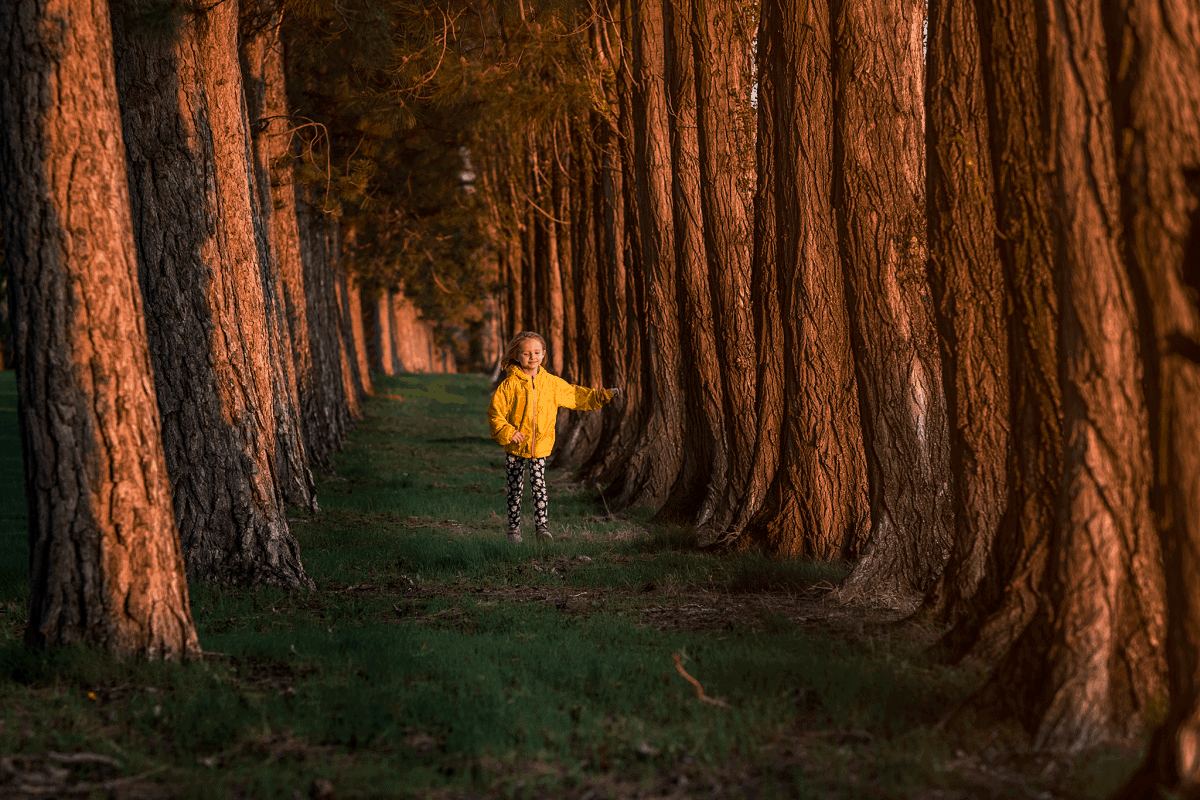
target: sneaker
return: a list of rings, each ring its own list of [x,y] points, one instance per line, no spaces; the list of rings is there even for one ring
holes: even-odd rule
[[[535,536],[538,541],[549,542],[553,540],[553,537],[545,526],[537,528]]]
[[[523,540],[520,534],[518,529],[510,529],[507,536],[509,542],[513,544],[520,544]]]

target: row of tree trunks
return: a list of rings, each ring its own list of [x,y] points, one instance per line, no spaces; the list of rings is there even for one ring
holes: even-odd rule
[[[282,12],[274,3],[246,2],[241,8],[240,57],[251,133],[258,212],[256,218],[267,253],[263,261],[268,330],[276,386],[275,409],[280,484],[287,504],[316,510],[316,494],[300,424],[302,406],[296,370],[309,361],[307,335],[293,337],[292,315],[288,308],[296,291],[303,292],[303,287],[290,287],[285,279],[285,262],[297,259],[297,233],[294,212],[290,205],[276,205],[281,189],[272,188],[272,165],[287,152],[289,139],[282,45],[279,35]],[[295,282],[296,264],[287,263],[286,276]]]
[[[171,658],[199,656],[200,650],[193,624],[161,436],[137,265],[107,2],[22,0],[0,6],[0,214],[5,234],[18,370],[18,397],[30,531],[31,597],[27,641],[41,647],[74,642],[107,648],[120,655]]]
[[[274,408],[275,386],[262,260],[269,257],[255,223],[257,207],[248,128],[237,49],[237,7],[224,3],[187,17],[171,41],[132,33],[121,13],[114,15],[116,74],[130,179],[131,200],[149,345],[162,421],[162,439],[174,491],[176,518],[189,578],[311,587],[288,527],[280,484]]]
[[[424,320],[415,304],[403,291],[380,290],[375,298],[354,288],[345,290],[347,297],[357,296],[358,322],[354,318],[353,308],[347,308],[344,313],[350,324],[349,338],[353,341],[357,335],[354,325],[362,327],[367,346],[365,352],[372,368],[386,375],[392,375],[402,372],[419,373],[456,372],[457,368],[449,349],[437,343],[432,327]],[[356,373],[362,368],[355,368],[352,372]]]

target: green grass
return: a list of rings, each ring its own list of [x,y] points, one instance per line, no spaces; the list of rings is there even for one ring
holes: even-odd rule
[[[405,400],[373,399],[331,475],[318,477],[321,513],[292,512],[293,527],[316,592],[190,587],[205,661],[181,664],[119,662],[77,647],[41,654],[20,644],[27,594],[27,554],[11,372],[0,373],[0,526],[0,754],[15,755],[27,774],[46,769],[48,752],[89,752],[120,762],[71,765],[73,780],[102,782],[131,775],[142,796],[294,798],[330,780],[339,797],[584,795],[621,797],[665,789],[790,797],[911,797],[928,788],[976,785],[945,767],[958,745],[933,726],[978,685],[979,673],[927,663],[912,629],[809,624],[795,610],[845,573],[842,566],[769,559],[753,553],[719,557],[694,549],[688,529],[647,526],[648,510],[609,520],[596,493],[551,475],[553,544],[512,546],[504,538],[503,453],[488,437],[484,414],[489,386],[476,376],[377,378],[377,390]],[[1128,758],[1103,757],[1079,779],[1108,786],[1128,770]],[[684,656],[686,670],[729,707],[707,705],[674,669],[673,654]],[[1022,786],[990,786],[986,796],[1024,796]]]

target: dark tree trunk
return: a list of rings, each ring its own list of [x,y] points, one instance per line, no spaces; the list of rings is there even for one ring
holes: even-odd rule
[[[371,380],[367,342],[366,327],[363,308],[364,296],[357,279],[348,280],[347,291],[346,312],[350,321],[351,333],[354,342],[355,364],[358,384],[365,395],[375,394]]]
[[[593,49],[603,64],[616,73],[615,85],[605,83],[609,114],[595,121],[596,149],[593,155],[595,174],[591,196],[596,245],[601,263],[603,333],[602,346],[609,357],[602,361],[604,387],[621,387],[622,395],[602,410],[603,426],[599,444],[591,460],[580,473],[585,480],[607,484],[619,477],[637,442],[642,404],[643,369],[642,348],[644,340],[642,277],[633,160],[634,150],[632,120],[632,22],[626,12],[620,16],[620,31],[611,22],[597,22],[593,29]]]
[[[769,156],[771,187],[759,186],[756,232],[774,231],[774,262],[782,335],[780,384],[777,389],[772,379],[775,368],[765,348],[776,332],[769,321],[774,289],[759,277],[755,299],[761,340],[758,411],[761,434],[756,446],[758,463],[770,455],[775,419],[781,420],[779,466],[756,523],[771,551],[783,555],[838,559],[865,534],[868,522],[866,471],[841,267],[838,259],[832,201],[833,90],[829,60],[832,24],[825,1],[769,0],[762,5],[759,39],[760,106],[766,105],[764,140],[773,144],[769,155],[760,148],[760,169]],[[757,269],[766,275],[770,253],[767,244],[759,243]]]
[[[861,556],[842,591],[897,604],[914,604],[938,576],[948,556],[952,523],[948,434],[939,355],[924,256],[923,84],[922,39],[925,4],[920,0],[845,3],[835,14],[835,207],[848,304],[870,490],[871,530]]]
[[[273,383],[260,258],[254,220],[254,184],[237,51],[237,7],[222,4],[188,15],[171,43],[116,29],[116,62],[141,280],[168,467],[173,481],[176,516],[189,578],[252,584],[311,586],[288,528],[277,478]]]
[[[603,361],[601,334],[604,322],[600,309],[599,264],[596,252],[593,219],[594,209],[589,201],[571,203],[571,229],[578,232],[571,252],[572,262],[570,269],[572,283],[569,289],[573,314],[568,327],[573,343],[574,359],[572,380],[579,385],[595,386],[600,379]],[[594,453],[600,442],[602,419],[598,414],[561,412],[568,421],[556,447],[554,466],[579,467]],[[576,167],[576,186],[585,194],[590,193],[592,182],[592,154],[582,140],[571,161]]]
[[[945,392],[950,438],[950,472],[953,484],[954,531],[949,561],[927,598],[925,612],[933,619],[954,624],[965,615],[983,577],[992,544],[1004,515],[1008,494],[1009,408],[1008,326],[1002,269],[995,243],[994,183],[989,155],[987,111],[980,51],[980,37],[974,0],[936,0],[929,4],[928,43],[925,86],[928,241],[928,269],[941,348],[942,384]]]
[[[664,1],[662,12],[666,34],[664,48],[672,185],[672,226],[676,275],[676,310],[680,344],[681,374],[683,434],[686,450],[675,484],[656,518],[703,524],[708,521],[727,480],[727,447],[724,437],[722,370],[717,357],[713,305],[706,259],[700,142],[697,129],[697,76],[691,36],[694,11],[691,2]]]
[[[991,146],[990,157],[994,178],[998,245],[1004,272],[1010,320],[1009,340],[1011,435],[1007,510],[989,555],[986,570],[967,613],[944,638],[940,646],[950,659],[969,655],[991,664],[1006,652],[1028,624],[1038,606],[1049,546],[1058,524],[1059,489],[1062,476],[1062,403],[1058,377],[1058,300],[1051,215],[1053,192],[1045,165],[1054,162],[1046,114],[1048,102],[1040,77],[1045,71],[1037,44],[1045,34],[1044,19],[1033,0],[986,0],[978,5]]]
[[[766,491],[767,483],[755,474],[755,444],[758,438],[756,344],[751,298],[752,223],[749,200],[753,150],[748,88],[750,23],[741,3],[724,0],[693,0],[690,41],[695,62],[701,204],[707,275],[712,297],[723,428],[719,437],[723,455],[723,478],[714,463],[711,515],[697,514],[696,523],[707,528],[701,538],[710,538],[709,531],[723,533],[736,518],[736,506],[741,502],[758,505]]]
[[[0,5],[0,213],[4,232],[17,368],[18,402],[29,523],[31,584],[27,641],[41,648],[76,642],[101,647],[119,655],[155,658],[199,657],[200,649],[193,623],[172,506],[142,309],[115,79],[108,3],[20,0]]]
[[[1170,706],[1165,723],[1155,732],[1144,764],[1121,795],[1130,799],[1165,795],[1200,799],[1200,446],[1200,301],[1200,93],[1200,13],[1194,5],[1126,0],[1109,9],[1109,33],[1111,64],[1120,66],[1113,76],[1118,168],[1121,181],[1125,252],[1138,305],[1153,466],[1153,514],[1162,543],[1168,612],[1167,653]]]
[[[1161,560],[1149,509],[1150,461],[1134,298],[1121,253],[1120,210],[1103,24],[1098,1],[1080,1],[1046,5],[1047,31],[1045,41],[1051,121],[1056,145],[1055,193],[1056,253],[1060,291],[1060,383],[1063,393],[1064,431],[1063,470],[1057,536],[1051,541],[1044,604],[997,672],[997,685],[1033,734],[1036,748],[1076,752],[1115,737],[1131,739],[1146,731],[1147,717],[1165,694],[1165,609]]]
[[[299,192],[295,206],[300,245],[299,252],[303,275],[305,311],[312,362],[312,403],[306,405],[306,442],[312,462],[324,470],[332,469],[332,455],[340,450],[352,419],[345,383],[347,363],[344,357],[340,307],[337,288],[340,250],[338,223],[304,196],[308,192]]]
[[[288,304],[288,294],[279,253],[289,256],[295,251],[296,241],[280,243],[279,236],[295,236],[295,220],[275,220],[276,215],[295,214],[288,205],[277,209],[272,184],[272,164],[286,153],[289,127],[280,29],[282,10],[269,0],[252,0],[242,6],[240,44],[239,48],[252,143],[257,212],[255,217],[259,230],[268,340],[271,346],[271,364],[275,379],[274,404],[279,482],[286,504],[317,510],[315,488],[304,443],[301,403],[296,376],[296,362]]]
[[[615,504],[622,507],[646,505],[660,507],[679,474],[683,455],[683,413],[676,286],[677,274],[673,242],[670,145],[666,88],[663,75],[665,35],[662,4],[655,0],[633,0],[630,4],[632,35],[632,105],[633,161],[637,200],[636,207],[644,291],[644,363],[641,391],[642,409],[638,437],[618,481],[620,493]]]

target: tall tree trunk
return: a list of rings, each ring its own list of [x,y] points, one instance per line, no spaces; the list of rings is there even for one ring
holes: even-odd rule
[[[347,290],[347,313],[349,317],[354,345],[355,361],[355,367],[359,384],[364,394],[373,395],[374,391],[371,379],[367,343],[366,329],[363,310],[364,297],[357,279],[351,278],[348,283]]]
[[[332,455],[342,447],[351,419],[344,381],[345,377],[337,283],[340,237],[338,223],[308,199],[309,191],[299,191],[295,205],[299,238],[308,334],[312,360],[313,402],[306,405],[306,438],[311,461],[323,469],[332,469]]]
[[[605,353],[602,342],[602,330],[605,320],[602,313],[599,280],[600,265],[597,258],[593,207],[590,198],[594,177],[592,173],[593,157],[589,144],[580,137],[572,155],[573,184],[583,197],[570,204],[570,228],[576,232],[570,254],[573,260],[568,269],[573,280],[565,294],[571,295],[570,305],[573,315],[568,321],[568,335],[571,339],[574,362],[571,380],[579,385],[594,386],[600,379]],[[601,441],[602,420],[600,415],[589,413],[571,413],[563,411],[561,419],[563,431],[554,455],[553,465],[557,467],[578,468],[589,459]]]
[[[594,178],[590,195],[580,201],[592,204],[594,235],[601,268],[601,314],[603,326],[601,345],[607,356],[602,363],[604,387],[620,387],[623,394],[601,411],[602,427],[599,445],[580,473],[584,480],[605,484],[619,477],[636,444],[642,403],[642,310],[640,240],[638,236],[633,155],[631,50],[633,26],[628,14],[620,15],[620,25],[600,17],[592,28],[593,54],[617,76],[615,82],[605,82],[606,114],[594,115],[595,143],[593,158]]]
[[[759,461],[769,455],[776,418],[781,420],[779,465],[756,523],[770,550],[781,555],[838,559],[866,533],[868,521],[866,470],[841,267],[837,253],[832,194],[833,90],[829,57],[832,25],[825,0],[768,0],[762,4],[759,38],[760,105],[768,104],[771,176],[773,186],[759,188],[759,214],[774,212],[769,222],[758,221],[758,232],[773,226],[776,279],[782,338],[782,382],[777,390],[772,384],[773,362],[761,353],[758,413],[762,432],[756,445]],[[773,287],[759,282],[759,330],[765,348],[774,332],[768,319]],[[765,244],[760,243],[758,270],[767,272]]]
[[[701,191],[702,179],[700,142],[697,127],[697,76],[691,36],[694,12],[691,1],[664,0],[662,13],[666,32],[664,49],[672,184],[672,222],[676,275],[676,313],[680,339],[681,383],[682,395],[683,439],[688,445],[675,484],[658,514],[658,519],[677,519],[704,525],[709,520],[726,481],[728,468],[722,385],[723,373],[717,355],[712,297],[709,282]]]
[[[928,5],[928,56],[926,66],[926,165],[928,268],[941,347],[942,383],[945,392],[950,440],[950,472],[953,484],[954,531],[949,561],[927,598],[925,612],[933,619],[954,624],[965,615],[982,579],[993,541],[1004,516],[1008,494],[1009,409],[1008,322],[1005,310],[1003,273],[995,243],[994,182],[990,160],[986,101],[981,60],[979,29],[974,0],[936,0]]]
[[[172,506],[139,287],[107,2],[18,0],[0,5],[0,200],[17,364],[19,416],[29,522],[31,583],[27,642],[42,647],[78,642],[107,649],[119,655],[155,658],[199,657],[200,649],[193,623]]]
[[[237,54],[237,9],[235,4],[220,4],[187,16],[172,42],[129,33],[114,14],[116,66],[148,336],[163,427],[163,443],[172,480],[177,521],[189,578],[296,587],[313,585],[303,571],[296,542],[288,530],[277,473],[273,390],[260,255],[255,233],[252,172],[247,121]]]
[[[708,284],[711,288],[723,427],[720,437],[725,465],[714,464],[711,515],[697,514],[697,524],[722,533],[734,519],[738,502],[758,505],[768,485],[755,471],[757,364],[751,290],[752,224],[746,180],[752,156],[753,134],[749,130],[749,33],[744,5],[736,0],[694,0],[691,6],[691,54],[695,61],[700,194]]]
[[[1200,11],[1192,3],[1164,4],[1140,0],[1126,0],[1109,8],[1109,45],[1119,69],[1113,74],[1118,165],[1121,182],[1125,251],[1138,304],[1154,476],[1153,513],[1161,540],[1165,567],[1168,614],[1167,653],[1170,706],[1165,723],[1155,732],[1144,764],[1122,795],[1128,798],[1169,795],[1191,799],[1200,797],[1200,447],[1200,301],[1200,99]]]
[[[279,243],[279,235],[294,235],[295,222],[275,221],[276,214],[294,214],[290,208],[276,209],[271,174],[273,162],[285,154],[288,138],[287,109],[282,47],[279,35],[282,10],[269,0],[251,0],[242,7],[239,48],[250,126],[255,184],[256,218],[262,243],[262,265],[268,339],[271,346],[271,365],[275,379],[274,402],[279,482],[287,504],[317,510],[315,487],[304,444],[303,427],[290,320],[287,311],[287,290],[279,257],[281,249],[288,254],[296,248],[295,242]]]
[[[926,272],[923,149],[923,0],[842,3],[836,13],[835,205],[850,320],[870,488],[871,530],[862,554],[843,590],[895,603],[914,603],[939,575],[948,556],[952,522],[948,433],[939,354]]]
[[[1046,4],[1047,36],[1043,39],[1056,150],[1055,193],[1060,309],[1060,382],[1063,394],[1063,472],[1057,534],[1051,541],[1044,604],[997,672],[998,687],[1034,734],[1035,747],[1076,753],[1113,737],[1131,738],[1146,731],[1147,716],[1165,693],[1165,610],[1161,557],[1149,510],[1150,460],[1134,297],[1122,257],[1119,194],[1108,83],[1108,65],[1100,3],[1094,0]]]
[[[683,403],[676,290],[677,274],[673,242],[670,148],[666,89],[663,75],[666,32],[660,0],[634,0],[630,3],[632,30],[632,124],[635,170],[638,222],[644,289],[645,366],[641,388],[643,407],[637,441],[618,481],[620,493],[616,504],[622,507],[645,505],[660,507],[679,474],[683,453]]]
[[[978,5],[991,145],[990,156],[994,178],[998,238],[1010,318],[1010,468],[1007,510],[988,557],[987,568],[966,614],[943,639],[940,647],[950,659],[971,656],[992,664],[1003,655],[1030,622],[1039,602],[1050,542],[1057,527],[1059,490],[1062,476],[1062,402],[1058,376],[1058,296],[1053,250],[1055,241],[1051,223],[1052,189],[1045,165],[1054,162],[1046,111],[1049,102],[1039,78],[1045,71],[1037,44],[1046,35],[1044,19],[1033,0],[986,0]]]

